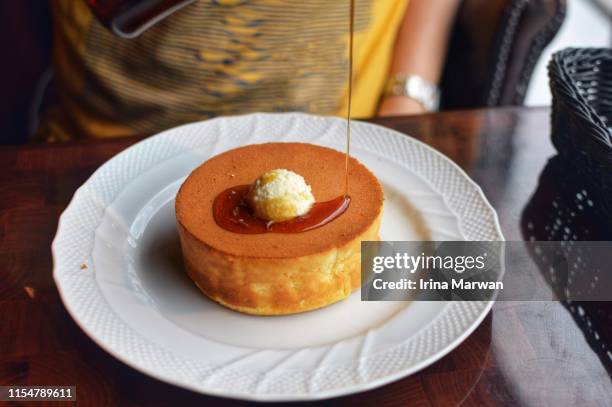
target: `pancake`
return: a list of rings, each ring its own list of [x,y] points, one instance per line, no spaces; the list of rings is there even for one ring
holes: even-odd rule
[[[214,220],[212,208],[215,197],[224,190],[237,185],[249,184],[266,171],[277,168],[285,168],[304,176],[318,202],[331,200],[344,194],[345,154],[325,147],[302,143],[269,143],[240,147],[215,156],[193,171],[182,185],[176,199],[176,212],[183,256],[187,273],[208,297],[230,308],[251,314],[272,315],[295,313],[321,307],[345,298],[360,285],[360,241],[365,240],[378,240],[383,201],[382,189],[375,176],[364,166],[352,157],[349,162],[349,192],[351,203],[342,215],[320,228],[298,233],[238,234],[221,228]]]

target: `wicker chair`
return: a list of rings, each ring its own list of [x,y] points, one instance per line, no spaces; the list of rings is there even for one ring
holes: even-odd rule
[[[457,109],[488,106],[522,105],[533,70],[544,48],[552,39],[559,29],[565,16],[566,4],[564,0],[464,0],[458,13],[452,33],[444,71],[441,82],[442,95],[441,109]]]

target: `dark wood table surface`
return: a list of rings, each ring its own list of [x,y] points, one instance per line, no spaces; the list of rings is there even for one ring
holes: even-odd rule
[[[233,405],[243,402],[200,395],[155,380],[124,365],[95,345],[76,325],[63,307],[53,282],[50,245],[55,233],[58,218],[77,188],[107,159],[139,140],[135,138],[76,142],[61,144],[0,147],[0,385],[77,385],[77,400],[85,405],[170,405],[176,403]],[[407,405],[441,406],[458,405],[612,405],[612,389],[609,366],[585,335],[566,307],[558,302],[498,302],[479,328],[455,350],[433,365],[416,374],[372,391],[326,401],[320,404]],[[507,240],[524,240],[520,221],[525,208],[544,181],[539,178],[548,160],[555,152],[550,142],[549,108],[505,108],[429,114],[418,116],[377,119],[373,121],[411,135],[439,149],[463,167],[481,187],[498,212],[504,234]]]

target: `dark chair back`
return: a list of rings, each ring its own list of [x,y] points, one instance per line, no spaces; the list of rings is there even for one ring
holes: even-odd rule
[[[51,32],[48,1],[32,0],[21,0],[19,1],[0,1],[0,46],[4,53],[0,67],[0,88],[2,92],[0,96],[0,144],[13,144],[27,141],[31,102],[36,93],[40,78],[49,64],[50,56]]]
[[[532,72],[544,48],[552,39],[558,31],[565,16],[566,4],[565,0],[463,0],[452,31],[445,66],[440,85],[442,91],[441,102],[441,109],[460,109],[486,106],[490,107],[512,105],[522,105]]]

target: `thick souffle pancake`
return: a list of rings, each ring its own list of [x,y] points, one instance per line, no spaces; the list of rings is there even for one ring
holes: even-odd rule
[[[360,244],[362,240],[378,240],[383,206],[383,191],[375,176],[363,165],[353,158],[349,159],[349,187],[350,205],[342,215],[322,227],[299,233],[275,233],[247,234],[235,233],[222,228],[215,221],[212,208],[216,196],[230,187],[251,183],[266,171],[277,168],[284,168],[301,175],[311,187],[317,202],[332,200],[344,193],[345,154],[329,148],[303,143],[267,143],[236,148],[213,157],[194,170],[182,185],[176,199],[176,213],[182,250],[187,273],[205,295],[223,305],[238,311],[252,314],[273,315],[296,313],[321,307],[345,298],[360,285]]]

